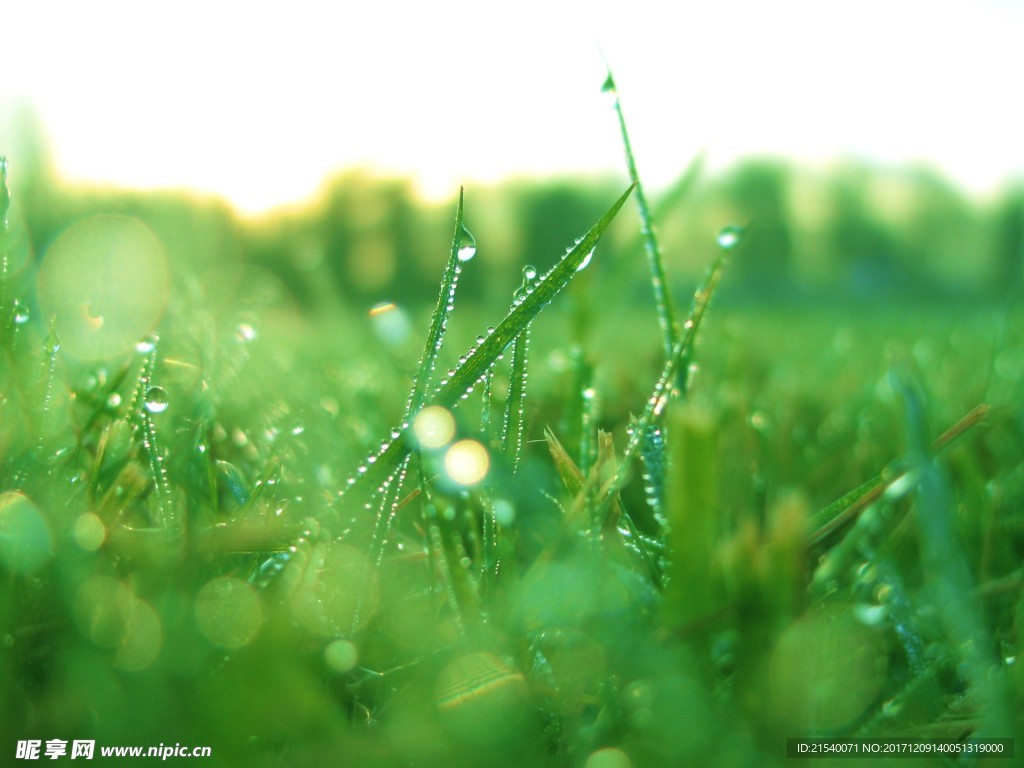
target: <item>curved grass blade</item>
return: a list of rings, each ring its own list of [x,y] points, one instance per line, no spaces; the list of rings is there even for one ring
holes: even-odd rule
[[[640,218],[642,235],[651,273],[651,280],[659,322],[662,331],[664,348],[666,359],[671,357],[676,338],[675,313],[671,297],[668,290],[661,252],[656,238],[652,216],[638,175],[619,95],[610,68],[601,91],[614,97],[614,108],[618,119],[628,172],[636,191],[635,199]]]
[[[442,379],[440,385],[423,403],[452,408],[485,377],[498,358],[514,339],[521,334],[528,325],[571,281],[580,265],[593,249],[633,190],[631,185],[583,238],[519,300],[501,322],[477,345],[465,356],[465,360],[449,376]],[[360,497],[379,487],[383,480],[393,474],[399,464],[414,446],[407,422],[394,432],[395,437],[379,451],[369,456],[354,475],[349,478],[343,495]]]

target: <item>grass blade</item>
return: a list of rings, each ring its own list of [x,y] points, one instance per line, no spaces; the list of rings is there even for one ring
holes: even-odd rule
[[[529,324],[571,281],[580,265],[591,252],[633,190],[631,185],[583,238],[519,300],[505,317],[483,341],[472,349],[451,376],[443,378],[440,385],[424,403],[452,408],[485,377],[488,371],[511,342],[524,331]],[[348,481],[343,495],[358,497],[377,488],[397,467],[414,446],[407,424],[403,424],[396,437],[377,453],[371,454]]]
[[[917,383],[908,370],[897,368],[892,377],[894,387],[903,399],[908,446],[907,458],[911,473],[918,478],[916,520],[921,542],[922,566],[946,633],[952,646],[960,657],[964,676],[973,694],[979,702],[984,719],[984,735],[994,737],[1010,733],[1009,698],[1006,682],[990,651],[992,646],[979,605],[974,598],[974,588],[968,556],[957,530],[954,498],[948,477],[937,461],[929,439],[924,397]]]
[[[813,546],[820,545],[836,532],[854,520],[869,506],[880,498],[890,486],[907,474],[904,462],[898,461],[891,464],[878,475],[856,487],[812,516],[810,524],[811,533],[810,542]],[[976,426],[986,417],[990,410],[989,405],[981,404],[974,408],[934,441],[932,451],[939,454],[956,444],[964,435]]]
[[[513,474],[517,472],[521,455],[524,430],[524,411],[528,372],[527,368],[530,336],[530,325],[529,325],[512,341],[511,356],[510,390],[506,401],[502,432],[502,441],[504,450],[509,460]],[[522,287],[516,291],[515,299],[518,301],[525,297],[537,275],[536,270],[530,265],[523,270],[524,280]]]
[[[635,198],[640,218],[642,235],[651,273],[651,280],[659,322],[662,331],[664,348],[666,359],[671,357],[676,337],[675,313],[668,288],[660,249],[657,242],[652,216],[638,175],[619,95],[610,69],[601,90],[613,96],[614,100],[614,108],[618,119],[628,172],[636,191]]]
[[[685,323],[682,336],[677,340],[640,418],[632,431],[623,459],[613,480],[609,482],[598,501],[597,510],[598,518],[603,517],[606,526],[614,522],[609,514],[612,499],[622,490],[629,478],[629,471],[641,448],[644,436],[649,428],[660,420],[668,403],[680,372],[690,359],[695,339],[711,298],[720,280],[726,252],[739,240],[721,248],[711,266],[703,284],[697,291],[689,319]]]
[[[453,239],[449,258],[443,276],[437,304],[432,315],[431,324],[406,408],[406,418],[421,408],[436,366],[437,358],[442,346],[447,329],[447,321],[454,304],[454,297],[463,262],[469,261],[475,253],[476,247],[475,241],[463,224],[464,206],[464,189],[460,188]]]

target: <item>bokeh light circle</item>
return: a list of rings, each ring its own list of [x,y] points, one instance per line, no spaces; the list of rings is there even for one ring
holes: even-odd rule
[[[522,723],[523,708],[527,693],[525,678],[518,670],[496,655],[488,652],[473,652],[457,657],[441,671],[435,686],[435,700],[447,728],[460,740],[478,744],[502,742],[514,737]]]
[[[294,560],[295,579],[290,600],[293,615],[297,621],[311,631],[322,636],[344,636],[361,628],[375,612],[379,597],[379,588],[376,570],[368,558],[353,547],[340,543],[313,546],[302,556]]]
[[[620,749],[613,747],[607,747],[598,750],[590,754],[587,759],[585,764],[585,768],[632,768],[632,763],[628,755]]]
[[[418,443],[424,448],[435,449],[443,447],[451,441],[455,433],[456,426],[454,418],[450,411],[440,406],[428,406],[418,413],[413,422],[413,432]]]
[[[469,439],[465,439],[456,442],[446,451],[444,463],[448,477],[454,482],[463,486],[474,486],[481,482],[487,474],[490,464],[490,458],[486,448],[479,442]]]
[[[140,671],[150,666],[158,656],[162,647],[163,631],[161,619],[150,604],[137,596],[126,584],[108,576],[94,576],[83,583],[74,599],[74,613],[78,629],[98,647],[114,650],[114,666],[127,671]]]
[[[262,623],[263,613],[259,597],[250,585],[238,578],[225,576],[216,578],[206,583],[196,596],[195,613],[200,632],[211,642],[221,647],[233,649],[246,645],[254,638]]]
[[[106,539],[107,531],[102,521],[95,513],[87,512],[78,516],[73,524],[72,535],[77,545],[85,551],[94,551],[100,548]]]
[[[345,639],[339,639],[328,644],[324,651],[324,659],[328,668],[337,673],[344,673],[350,671],[355,667],[358,660],[358,650],[353,642]]]
[[[62,350],[74,357],[85,360],[103,360],[123,354],[157,325],[168,299],[170,284],[168,268],[163,248],[153,233],[137,219],[116,215],[102,215],[79,221],[64,231],[47,250],[37,277],[38,296],[45,318],[55,318]]]
[[[858,620],[852,609],[844,606],[835,606],[806,614],[784,630],[772,651],[768,676],[772,710],[790,727],[800,732],[820,732],[839,728],[854,721],[876,698],[886,678],[887,656],[881,633],[875,628],[867,627]]]
[[[32,574],[42,569],[53,556],[53,543],[51,533],[45,519],[29,498],[18,492],[5,492],[0,495],[0,567],[20,575]]]

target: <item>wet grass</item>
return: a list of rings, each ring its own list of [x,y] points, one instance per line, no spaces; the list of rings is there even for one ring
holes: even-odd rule
[[[715,307],[715,290],[729,280],[729,259],[744,258],[741,231],[730,227],[706,247],[709,267],[683,323],[677,323],[646,202],[640,213],[658,312],[650,327],[603,277],[602,260],[633,258],[603,248],[600,237],[620,220],[632,187],[542,275],[529,270],[502,306],[461,314],[456,280],[463,270],[486,269],[486,245],[471,238],[472,194],[460,195],[436,307],[416,340],[391,306],[313,318],[296,311],[255,272],[205,282],[193,274],[173,275],[162,320],[114,355],[81,353],[125,333],[90,307],[67,308],[85,326],[65,329],[25,310],[33,301],[5,224],[0,288],[0,705],[4,750],[25,739],[95,739],[98,744],[210,744],[215,765],[578,765],[783,764],[787,736],[1011,737],[1021,732],[1024,517],[1024,324],[1013,306],[932,314],[906,308],[791,309]]]

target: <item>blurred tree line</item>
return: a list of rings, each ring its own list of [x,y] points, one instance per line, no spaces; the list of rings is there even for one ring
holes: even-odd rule
[[[653,195],[659,236],[678,297],[696,280],[713,252],[714,234],[724,224],[739,223],[749,230],[733,268],[731,297],[740,301],[862,302],[877,301],[990,301],[1024,289],[1024,184],[1007,189],[995,201],[975,202],[930,169],[882,169],[852,162],[816,171],[772,159],[753,159],[714,179],[702,174],[699,160],[670,188]],[[60,232],[76,220],[103,212],[133,215],[147,224],[163,243],[174,272],[181,275],[226,264],[242,264],[268,270],[285,285],[298,307],[326,311],[339,300],[361,308],[385,301],[412,306],[431,303],[450,241],[455,201],[424,203],[409,182],[354,171],[333,177],[309,203],[256,218],[239,216],[223,201],[173,192],[153,193],[66,185],[55,175],[45,147],[30,145],[9,159],[11,184],[22,226],[21,248],[41,258]],[[597,219],[625,185],[620,178],[517,181],[467,190],[466,222],[476,236],[486,269],[466,270],[462,301],[506,302],[524,264],[547,268]],[[628,297],[650,301],[636,224],[631,220],[610,230],[613,257],[594,261]]]

